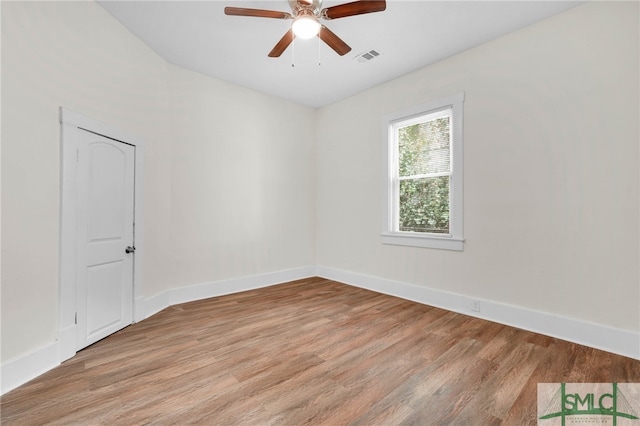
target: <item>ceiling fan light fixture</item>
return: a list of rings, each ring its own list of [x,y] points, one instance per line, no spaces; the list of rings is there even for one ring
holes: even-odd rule
[[[302,15],[295,18],[295,19],[292,25],[292,30],[296,37],[303,39],[309,39],[318,35],[321,25],[315,17],[308,15]]]
[[[342,56],[351,51],[351,47],[328,28],[321,24],[319,20],[328,20],[383,11],[386,7],[386,0],[356,0],[322,9],[322,0],[289,0],[292,13],[270,10],[234,7],[225,7],[224,11],[226,15],[284,19],[293,19],[291,27],[268,54],[269,57],[277,58],[293,43],[295,38],[308,39],[317,37],[339,55]]]

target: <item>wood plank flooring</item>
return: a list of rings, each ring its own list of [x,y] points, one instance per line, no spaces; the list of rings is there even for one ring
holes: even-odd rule
[[[579,345],[318,278],[313,278],[247,292],[172,306],[89,347],[59,367],[1,397],[1,423],[5,425],[170,424],[237,425],[536,425],[537,382],[640,382],[640,362]]]

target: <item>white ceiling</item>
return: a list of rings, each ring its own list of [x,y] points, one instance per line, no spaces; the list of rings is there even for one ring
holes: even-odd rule
[[[225,16],[223,9],[228,6],[290,11],[288,0],[262,1],[217,0],[213,1],[99,1],[100,5],[168,62],[232,83],[313,107],[321,107],[549,17],[577,5],[578,1],[411,1],[389,0],[385,11],[322,22],[352,47],[352,51],[341,57],[316,38],[309,40],[298,39],[278,58],[268,58],[267,54],[290,27],[291,20],[230,16]],[[359,62],[357,56],[372,49],[381,55],[366,63]],[[322,7],[328,7],[349,1],[324,0]]]

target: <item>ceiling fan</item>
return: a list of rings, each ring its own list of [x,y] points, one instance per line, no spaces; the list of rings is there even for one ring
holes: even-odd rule
[[[294,19],[291,28],[280,40],[267,56],[272,57],[279,57],[292,42],[295,37],[306,38],[318,37],[336,52],[339,56],[346,55],[352,48],[325,26],[320,23],[319,19],[328,20],[375,12],[384,11],[386,7],[386,0],[365,0],[355,1],[325,8],[321,8],[322,0],[289,0],[292,13],[270,10],[232,7],[225,7],[224,11],[226,15],[258,17],[281,19]]]

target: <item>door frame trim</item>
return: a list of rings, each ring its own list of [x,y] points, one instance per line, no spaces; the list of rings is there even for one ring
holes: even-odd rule
[[[76,299],[76,247],[77,169],[77,144],[65,137],[65,128],[76,128],[94,133],[135,147],[134,202],[134,237],[136,252],[133,261],[134,274],[133,279],[133,322],[142,314],[136,311],[135,300],[141,296],[143,269],[142,257],[138,253],[144,253],[143,225],[143,169],[144,147],[143,141],[114,127],[60,106],[59,111],[60,133],[60,225],[59,248],[59,290],[57,339],[60,343],[60,362],[75,356],[76,350],[76,314],[77,310]]]

